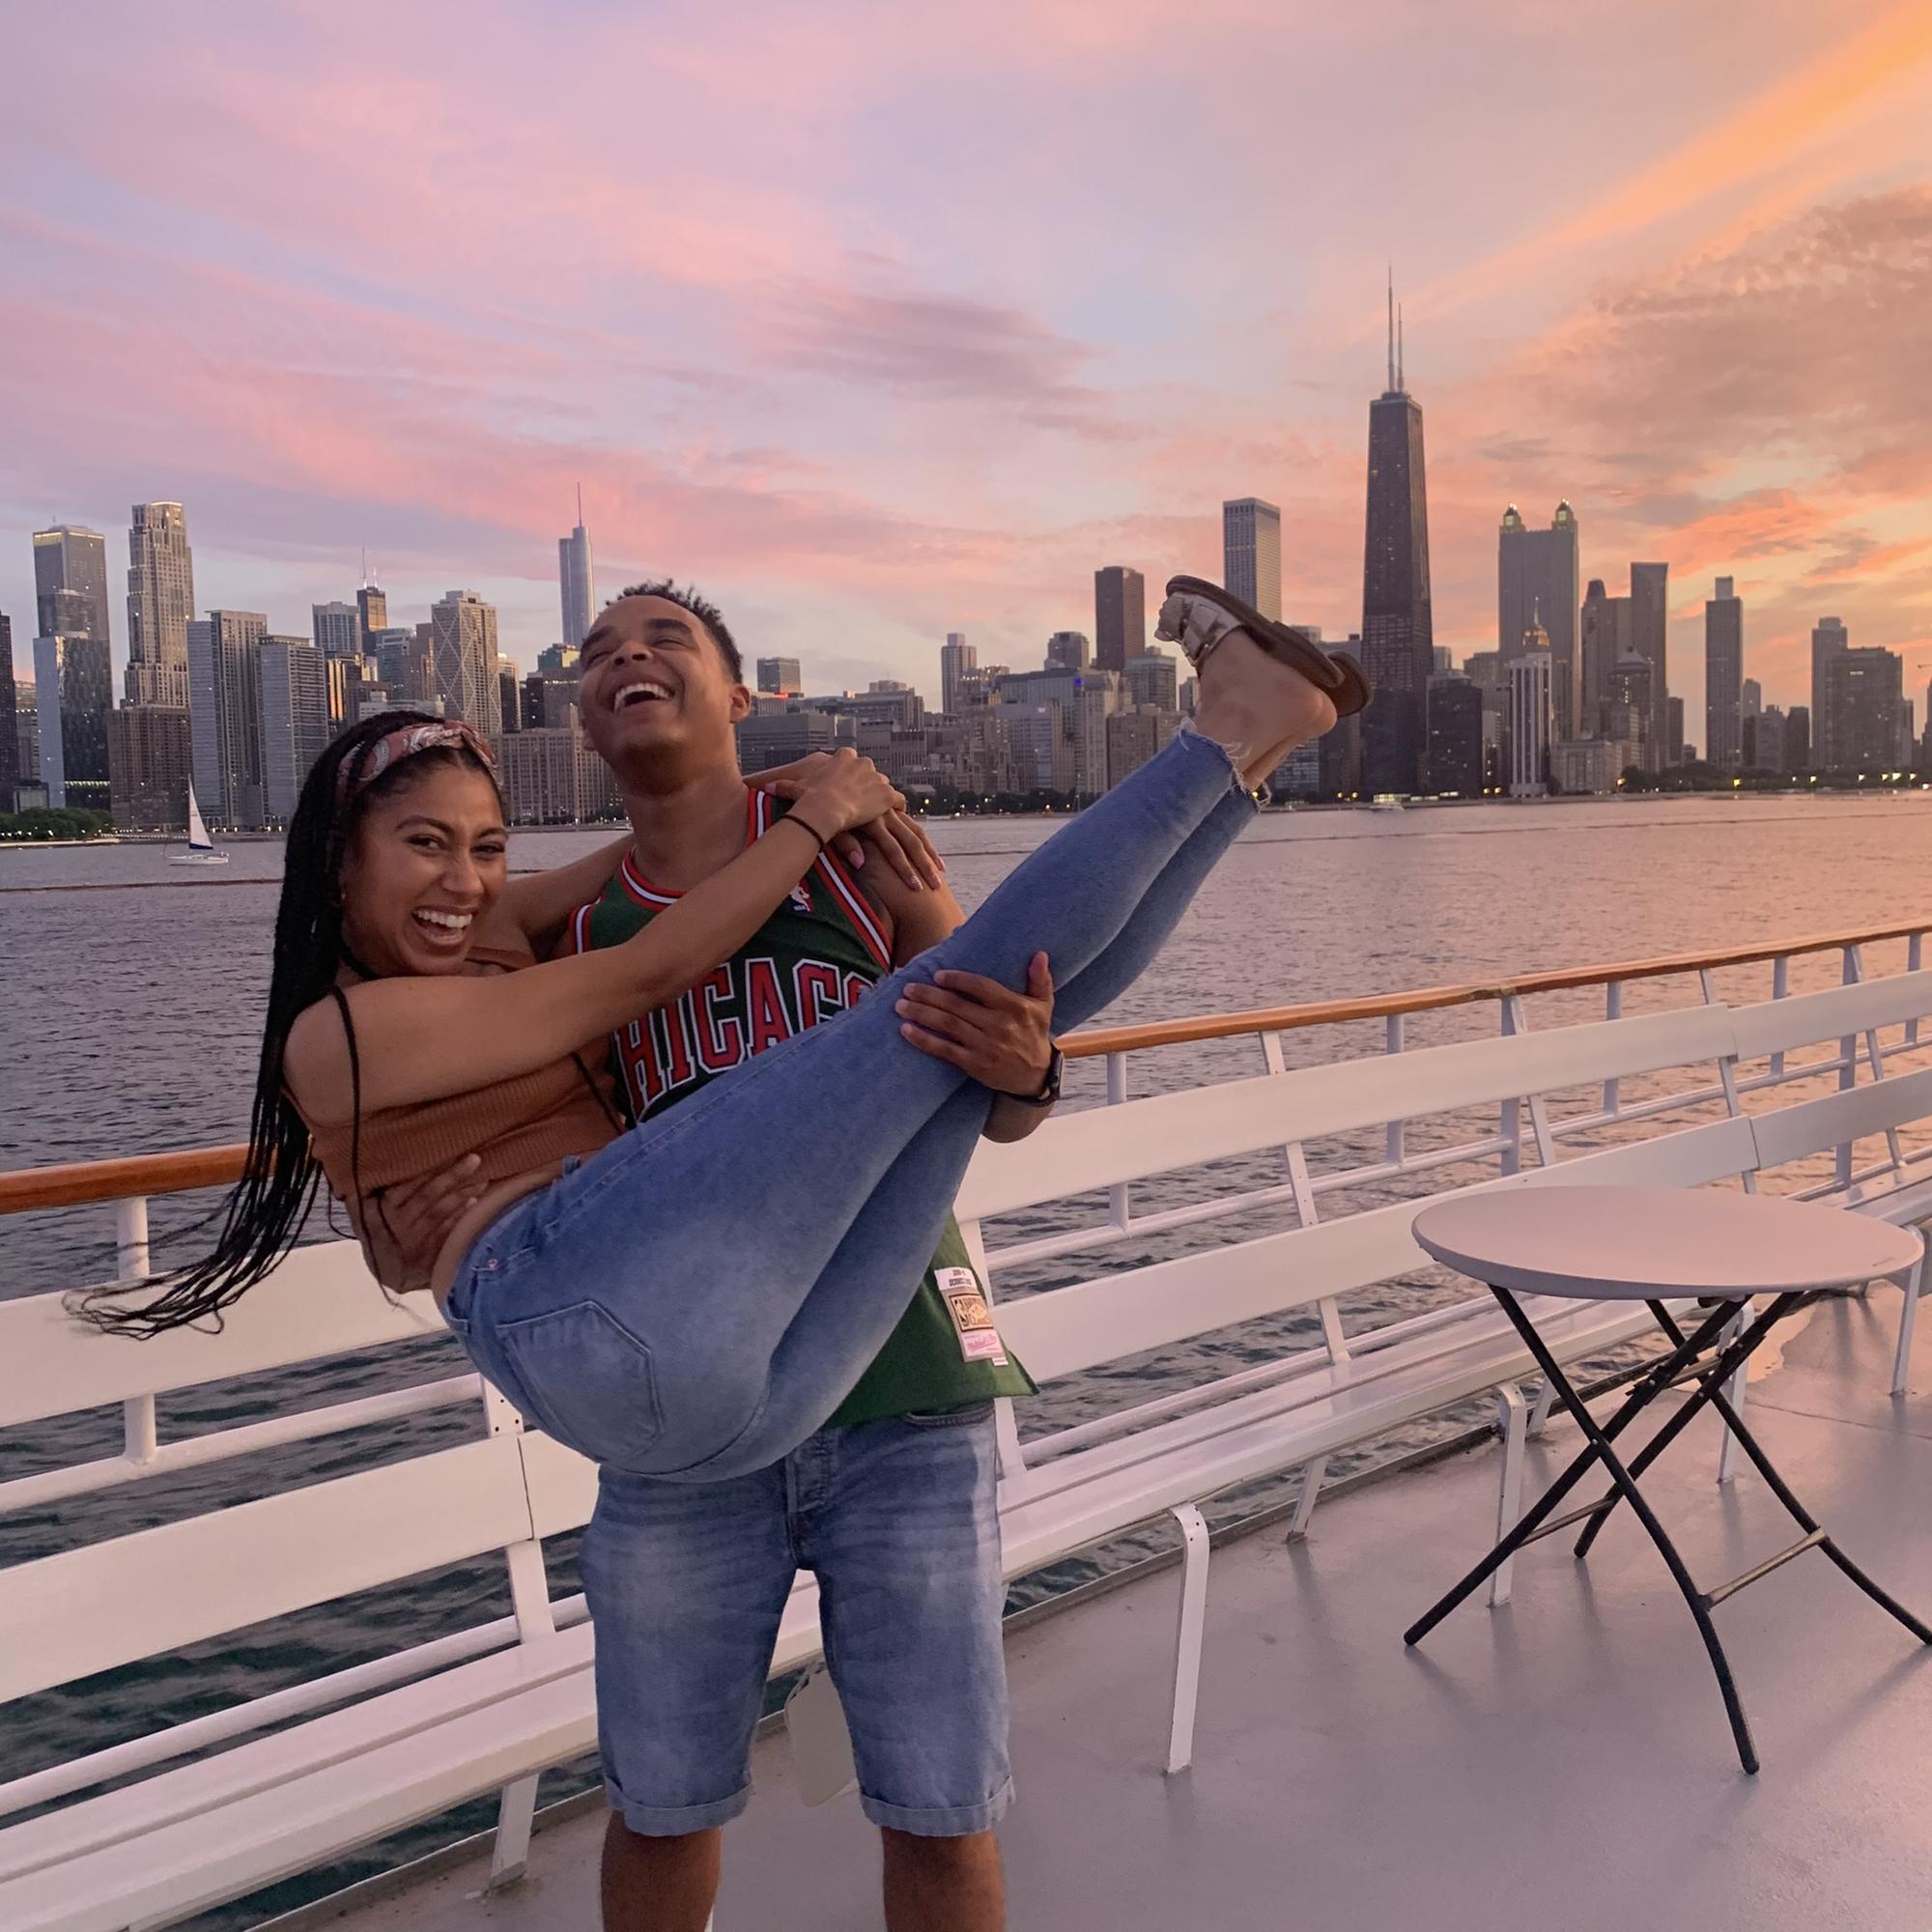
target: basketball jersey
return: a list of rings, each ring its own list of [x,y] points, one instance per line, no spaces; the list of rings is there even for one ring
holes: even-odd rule
[[[635,1122],[648,1121],[696,1093],[717,1075],[852,1005],[891,969],[891,948],[879,918],[836,855],[828,849],[750,941],[675,1001],[612,1033],[612,1056],[628,1113]],[[957,1223],[950,1213],[937,1250],[900,1322],[827,1425],[841,1426],[1035,1391],[1033,1380],[1004,1347]],[[598,900],[580,908],[569,926],[568,949],[582,952],[625,942],[681,895],[645,881],[628,853]],[[749,790],[747,840],[754,840],[787,810],[773,792]]]

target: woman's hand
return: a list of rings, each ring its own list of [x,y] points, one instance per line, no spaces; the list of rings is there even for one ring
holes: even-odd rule
[[[865,844],[873,847],[892,870],[910,890],[936,889],[944,882],[944,865],[923,826],[903,810],[889,812],[852,832],[839,833],[830,842],[839,859],[859,871],[866,866]],[[747,778],[748,784],[767,789],[789,801],[800,799],[832,755],[818,753],[787,765],[763,771]]]
[[[792,814],[828,843],[838,833],[853,831],[890,813],[903,810],[906,801],[871,761],[846,747],[829,755],[798,795]]]
[[[1027,1100],[1042,1092],[1051,1066],[1054,987],[1047,955],[1037,952],[1030,964],[1026,991],[1016,993],[989,978],[950,970],[938,971],[932,983],[909,983],[896,1006],[905,1037],[922,1051],[953,1065],[996,1093]]]

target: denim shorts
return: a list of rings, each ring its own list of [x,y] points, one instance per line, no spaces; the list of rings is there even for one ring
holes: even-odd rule
[[[608,1799],[633,1833],[672,1836],[719,1826],[749,1803],[751,1750],[781,1613],[797,1569],[817,1575],[826,1658],[851,1734],[864,1812],[876,1825],[919,1835],[954,1836],[990,1829],[1012,1801],[1001,1619],[1005,1597],[996,1509],[997,1455],[991,1405],[821,1431],[772,1467],[715,1484],[666,1481],[606,1468],[581,1558],[596,1637],[595,1670],[600,1742]]]

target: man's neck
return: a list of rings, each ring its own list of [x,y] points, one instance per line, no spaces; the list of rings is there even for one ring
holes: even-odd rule
[[[727,865],[744,849],[747,820],[747,791],[735,766],[717,764],[660,789],[640,790],[625,784],[623,798],[633,831],[632,856],[639,870],[651,882],[671,891],[689,890]]]

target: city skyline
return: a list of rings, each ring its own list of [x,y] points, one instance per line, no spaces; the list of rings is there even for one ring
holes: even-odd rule
[[[1810,624],[1831,610],[1927,668],[1932,552],[1918,505],[1932,490],[1932,400],[1897,374],[1927,363],[1932,18],[1889,0],[1822,10],[1765,0],[1741,37],[1732,8],[1630,0],[1617,11],[1454,5],[1389,22],[1375,8],[1323,25],[1211,0],[1206,13],[992,8],[964,34],[834,7],[809,28],[768,5],[736,21],[590,11],[567,35],[515,8],[461,32],[454,9],[275,11],[203,4],[123,71],[44,9],[13,24],[15,60],[36,78],[4,127],[8,447],[0,455],[0,532],[68,518],[106,531],[117,569],[130,502],[181,499],[196,536],[200,599],[270,611],[280,629],[353,586],[365,542],[396,600],[418,613],[455,582],[496,602],[520,663],[555,635],[554,546],[580,479],[608,581],[667,569],[718,596],[750,650],[806,656],[841,685],[917,673],[930,638],[963,626],[998,660],[1036,634],[1084,623],[1082,589],[1101,563],[1214,574],[1221,500],[1254,493],[1283,507],[1287,610],[1346,636],[1358,588],[1360,405],[1378,384],[1383,260],[1406,290],[1409,379],[1429,409],[1435,636],[1462,656],[1491,641],[1494,525],[1506,503],[1577,505],[1587,579],[1647,556],[1672,563],[1670,658],[1695,666],[1710,579],[1735,575],[1767,691],[1788,702],[1803,687]],[[641,69],[677,71],[648,162],[621,132]],[[1361,104],[1397,88],[1404,109],[1372,152],[1357,141]],[[25,631],[24,563],[0,540],[0,604]],[[1120,143],[1123,112],[1190,129],[1184,142]],[[970,149],[922,138],[933,125],[979,128]],[[1293,128],[1274,98],[1282,71],[1296,74]]]

